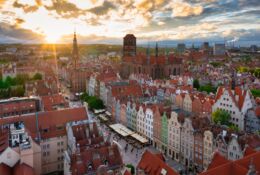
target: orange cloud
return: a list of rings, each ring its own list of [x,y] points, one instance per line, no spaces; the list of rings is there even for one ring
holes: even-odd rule
[[[175,17],[182,17],[195,16],[200,15],[203,11],[203,7],[198,5],[199,6],[193,6],[187,3],[183,2],[174,2],[176,3],[172,3],[172,16]]]

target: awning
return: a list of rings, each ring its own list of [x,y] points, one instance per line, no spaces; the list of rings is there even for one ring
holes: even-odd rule
[[[129,129],[123,125],[121,124],[112,124],[114,125],[110,125],[110,129],[111,128],[119,134],[125,137],[133,134],[134,132]]]
[[[132,134],[131,136],[140,142],[144,144],[148,142],[149,141],[145,138],[136,133]]]
[[[100,114],[97,116],[103,121],[108,121],[108,119],[104,116],[106,115]]]
[[[109,116],[113,115],[109,112],[107,111],[106,111],[105,114]]]
[[[96,114],[97,114],[105,112],[105,109],[98,109],[100,110],[95,109],[94,112]]]
[[[123,125],[121,124],[113,124],[109,126],[111,128],[116,132],[122,136],[124,137],[129,136],[133,137],[135,139],[143,144],[144,144],[148,142],[148,140],[140,135],[132,131]]]

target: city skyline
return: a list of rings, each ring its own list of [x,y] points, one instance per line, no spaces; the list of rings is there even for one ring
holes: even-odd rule
[[[195,42],[199,43],[204,41],[215,42],[220,42],[225,40],[227,42],[235,41],[240,45],[259,44],[260,35],[259,31],[260,15],[260,3],[256,0],[219,0],[201,1],[193,0],[189,1],[185,0],[155,0],[151,1],[145,0],[135,0],[129,1],[117,0],[101,1],[103,0],[89,1],[80,1],[64,0],[60,1],[52,0],[45,1],[37,0],[9,0],[11,1],[0,0],[0,19],[0,43],[70,43],[73,33],[76,27],[79,43],[88,44],[96,43],[115,44],[121,44],[123,36],[127,33],[134,33],[138,38],[140,44],[149,42],[158,41],[169,45],[178,42]]]

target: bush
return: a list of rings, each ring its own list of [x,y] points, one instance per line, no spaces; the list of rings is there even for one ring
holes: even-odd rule
[[[230,125],[230,121],[229,123],[231,117],[229,113],[223,110],[217,109],[216,111],[212,113],[212,118],[214,123],[217,124],[225,125],[229,126]]]
[[[89,108],[93,110],[94,109],[103,109],[104,107],[103,101],[95,96],[90,96],[86,93],[85,93],[81,95],[80,99],[83,101],[87,102],[89,107]]]
[[[33,80],[42,80],[42,75],[40,73],[36,73],[35,75],[34,73]]]
[[[251,91],[252,95],[256,98],[256,97],[260,97],[260,89],[252,89]]]
[[[196,78],[193,82],[193,88],[196,88],[198,90],[200,87],[199,80],[197,79]]]
[[[135,167],[131,164],[127,164],[126,167],[131,169],[131,174],[134,175],[135,173]]]
[[[204,91],[208,93],[213,92],[211,93],[216,93],[217,89],[218,88],[214,87],[210,84],[202,86],[200,86],[198,90],[202,92],[204,92]]]

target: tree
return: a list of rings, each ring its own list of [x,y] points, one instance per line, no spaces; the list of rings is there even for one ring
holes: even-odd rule
[[[236,125],[232,124],[230,124],[229,127],[231,130],[238,132],[239,130],[239,129]]]
[[[214,123],[217,124],[225,125],[229,126],[230,122],[229,122],[231,117],[229,113],[228,112],[223,110],[217,109],[216,111],[212,113],[212,118]]]
[[[30,80],[29,75],[27,74],[18,74],[16,77],[16,83],[19,85],[23,85],[28,81]]]
[[[199,89],[200,87],[199,81],[200,80],[196,79],[193,81],[193,88]]]
[[[135,173],[135,169],[133,165],[131,164],[127,164],[126,167],[131,169],[131,174],[134,175]]]
[[[198,90],[202,92],[204,91],[208,93],[212,92],[215,93],[217,89],[217,88],[214,87],[210,84],[206,84],[208,85],[200,86]]]
[[[103,101],[95,97],[92,97],[87,101],[90,108],[91,109],[103,109],[104,107]]]
[[[86,93],[85,93],[81,95],[80,98],[81,100],[87,102],[89,107],[89,108],[93,110],[94,109],[103,109],[104,107],[103,101],[100,99],[94,96],[90,96]]]
[[[18,85],[20,86],[17,86],[13,88],[11,88],[10,92],[10,96],[15,97],[20,97],[24,96],[25,90],[23,86],[22,85]]]
[[[254,97],[260,97],[260,89],[252,89],[251,92]]]
[[[35,75],[34,73],[33,80],[42,80],[42,75],[40,73],[36,73]]]

